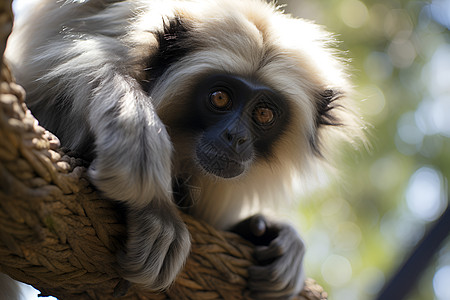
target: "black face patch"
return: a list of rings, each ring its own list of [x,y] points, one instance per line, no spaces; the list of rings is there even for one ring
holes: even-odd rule
[[[189,128],[198,133],[199,138],[195,146],[195,153],[198,165],[206,172],[224,178],[232,178],[244,173],[253,160],[262,157],[266,158],[273,155],[273,146],[282,134],[289,121],[289,111],[287,102],[275,91],[263,84],[228,74],[216,74],[206,76],[195,86],[186,113],[187,119],[183,120],[177,127]]]

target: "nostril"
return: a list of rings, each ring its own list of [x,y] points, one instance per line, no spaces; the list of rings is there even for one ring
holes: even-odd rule
[[[237,143],[239,146],[245,143],[247,139],[245,138],[240,138]]]
[[[247,139],[247,137],[245,134],[241,133],[234,133],[230,130],[224,130],[222,134],[222,136],[223,140],[227,142],[230,145],[234,147],[240,146],[246,143]]]
[[[226,131],[225,136],[227,140],[227,141],[232,142],[233,140],[233,135],[231,133],[227,132]]]

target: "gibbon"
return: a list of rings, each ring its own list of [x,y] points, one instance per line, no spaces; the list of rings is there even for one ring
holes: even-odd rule
[[[125,248],[118,258],[121,273],[125,279],[153,290],[162,290],[168,288],[184,264],[190,249],[190,235],[178,213],[180,209],[221,229],[232,229],[254,242],[257,264],[249,269],[249,287],[256,299],[273,298],[286,299],[300,291],[303,285],[302,261],[305,248],[301,239],[291,225],[257,215],[244,215],[266,207],[283,206],[292,188],[292,176],[309,176],[327,155],[336,138],[352,139],[359,127],[349,99],[350,88],[344,64],[333,48],[333,37],[314,23],[286,15],[273,3],[255,0],[43,0],[24,22],[15,25],[6,52],[18,81],[27,90],[27,104],[41,124],[60,138],[62,145],[76,151],[91,163],[88,172],[92,182],[106,197],[124,204],[128,235]]]

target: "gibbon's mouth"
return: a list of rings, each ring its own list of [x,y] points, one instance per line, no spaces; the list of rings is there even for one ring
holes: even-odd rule
[[[240,162],[230,158],[226,155],[222,153],[218,153],[214,151],[206,151],[206,149],[196,148],[197,164],[207,173],[221,178],[228,179],[234,178],[244,173],[246,166],[245,162]]]

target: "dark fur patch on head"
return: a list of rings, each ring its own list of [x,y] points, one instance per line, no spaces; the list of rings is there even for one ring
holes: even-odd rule
[[[146,75],[144,82],[142,84],[145,91],[150,92],[156,80],[158,80],[170,66],[181,58],[185,56],[192,50],[190,44],[187,40],[189,39],[189,31],[190,25],[179,17],[175,17],[167,21],[163,19],[163,26],[162,30],[155,33],[154,34],[158,42],[158,51],[148,59],[145,67]]]
[[[336,102],[344,96],[342,92],[328,89],[317,94],[316,101],[317,113],[316,118],[315,131],[310,138],[310,143],[313,150],[316,155],[322,156],[318,131],[322,126],[341,126],[343,125],[333,112],[334,109],[342,106]]]

